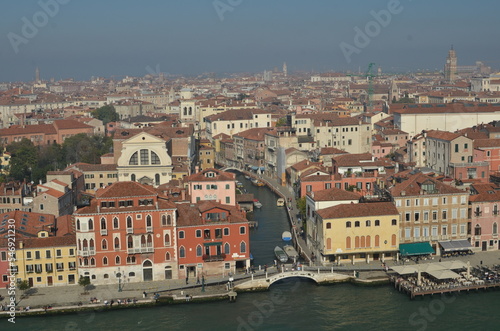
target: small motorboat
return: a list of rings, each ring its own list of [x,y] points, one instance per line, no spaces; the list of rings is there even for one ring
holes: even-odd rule
[[[290,259],[291,258],[295,263],[299,257],[299,255],[296,249],[291,245],[285,245],[283,248],[283,249]]]
[[[278,207],[286,205],[285,204],[285,199],[283,198],[279,198],[277,201],[277,205]]]
[[[266,185],[263,183],[265,182],[260,181],[259,179],[253,178],[252,177],[251,181],[253,185],[258,186],[258,187]]]
[[[236,182],[237,189],[238,188],[243,188],[244,187],[243,183],[242,183],[238,181],[239,182]]]
[[[291,232],[287,231],[284,231],[282,234],[282,240],[288,242],[286,241],[290,241],[292,240],[292,236]]]
[[[276,246],[274,250],[275,255],[278,260],[283,263],[287,262],[288,260],[288,256],[284,250],[280,247],[278,246]]]
[[[247,175],[245,175],[244,178],[248,180],[251,180],[251,177]]]
[[[262,206],[262,204],[256,199],[254,199],[253,202],[254,207],[257,208],[261,208]]]

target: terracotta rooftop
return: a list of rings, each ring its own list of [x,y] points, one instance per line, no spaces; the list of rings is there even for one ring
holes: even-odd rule
[[[327,189],[315,192],[308,192],[307,195],[311,197],[315,201],[331,201],[352,200],[359,200],[361,197],[361,195],[355,192],[346,191],[341,189],[336,188]]]
[[[343,204],[318,210],[317,212],[324,220],[333,219],[359,217],[383,216],[388,215],[395,216],[399,217],[399,213],[397,209],[393,203],[389,202],[377,202],[373,203]]]

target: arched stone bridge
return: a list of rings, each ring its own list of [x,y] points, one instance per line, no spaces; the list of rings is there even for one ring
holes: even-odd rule
[[[343,282],[347,281],[352,277],[343,274],[328,272],[320,273],[313,271],[289,271],[285,272],[274,274],[267,277],[250,280],[240,284],[235,285],[235,290],[241,290],[266,289],[270,287],[275,282],[289,278],[295,278],[295,277],[311,279],[318,284],[329,283]]]

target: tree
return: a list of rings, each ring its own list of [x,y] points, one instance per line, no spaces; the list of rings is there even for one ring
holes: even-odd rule
[[[85,294],[88,293],[89,288],[91,284],[90,279],[88,276],[80,276],[78,283],[78,284],[84,288],[84,292]]]
[[[28,289],[32,288],[31,287],[28,282],[27,280],[23,280],[20,282],[18,282],[17,286],[19,290],[23,291],[23,295]]]
[[[276,123],[276,127],[285,126],[287,125],[287,119],[288,118],[284,117],[279,119],[278,120]]]
[[[296,200],[296,202],[297,208],[300,214],[302,219],[305,219],[306,211],[306,199],[307,198],[303,197]]]
[[[103,121],[104,126],[105,125],[110,122],[118,121],[119,120],[119,116],[116,111],[114,107],[111,105],[106,105],[104,106],[99,108],[95,110],[91,113],[93,117]]]
[[[34,146],[33,142],[25,138],[24,137],[21,141],[12,143],[7,146],[7,151],[11,153],[10,169],[9,176],[14,179],[22,181],[26,179],[30,179],[32,172],[36,167],[38,162],[38,151],[36,146]]]
[[[80,162],[95,164],[100,163],[100,156],[104,154],[109,153],[112,147],[112,140],[110,137],[94,135],[95,136],[89,136],[85,133],[81,133],[66,139],[63,144],[62,149],[66,164],[70,164]]]

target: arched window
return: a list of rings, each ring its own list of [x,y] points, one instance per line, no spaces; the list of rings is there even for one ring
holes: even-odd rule
[[[129,165],[138,165],[138,152],[134,152],[129,161]]]
[[[115,264],[118,265],[120,264],[120,257],[118,256],[116,256],[115,260]]]
[[[192,107],[189,107],[189,115],[192,115]]]
[[[186,116],[187,116],[187,107],[184,107],[183,110],[183,115]]]
[[[481,228],[479,224],[477,224],[474,229],[475,235],[477,236],[481,235]]]
[[[162,215],[161,220],[161,222],[162,226],[166,226],[167,224],[167,220],[166,215]]]
[[[370,220],[366,220],[366,227],[370,227],[371,225],[371,221]]]
[[[149,234],[147,237],[147,247],[153,247],[153,238],[152,234]]]
[[[142,235],[141,238],[141,247],[146,247],[146,239],[145,235]]]
[[[167,225],[171,225],[172,224],[171,219],[171,215],[167,215]]]
[[[375,220],[375,226],[380,226],[380,220]]]
[[[167,232],[164,237],[164,240],[165,246],[170,246],[170,236]]]
[[[88,258],[84,258],[83,262],[84,266],[88,266],[89,265],[88,260]]]
[[[359,221],[355,221],[355,227],[360,227],[360,222]]]
[[[361,236],[360,245],[361,248],[365,248],[366,246],[365,247],[366,243],[365,240],[365,236]]]
[[[202,255],[202,249],[201,245],[198,245],[196,248],[196,255],[197,257],[201,257]]]
[[[141,149],[140,152],[140,164],[143,165],[149,165],[149,150],[145,149]]]
[[[114,247],[115,249],[119,249],[120,248],[120,244],[119,239],[118,237],[115,237],[114,242]]]
[[[83,242],[83,250],[86,251],[88,250],[88,243],[87,239],[84,239]]]
[[[90,239],[89,244],[89,249],[91,250],[95,250],[95,244],[94,239]]]
[[[498,226],[496,222],[494,223],[493,224],[493,235],[497,235],[498,233]]]
[[[165,260],[168,261],[170,261],[171,257],[169,252],[167,252],[165,256]]]
[[[90,264],[91,266],[95,266],[95,259],[92,257],[90,260]]]
[[[93,230],[94,229],[93,225],[93,221],[94,220],[90,219],[89,218],[88,225],[89,230]]]
[[[228,254],[226,255],[230,254],[230,247],[229,243],[225,243],[224,248],[224,254]]]
[[[160,176],[159,174],[155,174],[155,185],[160,185]]]
[[[346,228],[350,228],[351,227],[351,223],[352,222],[348,221],[346,223]]]
[[[242,253],[246,253],[246,244],[245,242],[241,242],[240,247],[240,252]]]
[[[152,219],[150,215],[147,215],[146,218],[146,225],[147,227],[151,227],[152,225]]]
[[[108,265],[108,258],[107,257],[103,257],[103,265]]]
[[[351,237],[347,236],[349,237],[346,237],[346,249],[351,249]]]
[[[376,235],[375,238],[375,247],[380,247],[380,239],[379,235]]]
[[[77,230],[80,230],[80,221],[78,218],[76,224]]]
[[[133,248],[133,240],[132,236],[128,236],[127,241],[127,248]]]
[[[327,222],[326,225],[326,229],[331,229],[331,222]]]
[[[78,250],[82,250],[81,239],[78,239]]]
[[[113,220],[113,227],[114,229],[118,229],[119,227],[119,221],[117,217],[114,217]]]
[[[106,220],[105,218],[101,218],[101,229],[106,229]]]
[[[107,240],[105,239],[103,239],[101,243],[101,249],[103,250],[107,250]]]
[[[360,240],[359,236],[356,236],[355,239],[355,248],[359,248],[360,246]]]
[[[161,164],[159,156],[153,151],[151,151],[151,164],[155,165],[157,164]]]
[[[134,181],[135,183],[136,179],[136,175],[135,174],[131,174],[131,181]]]
[[[185,258],[185,250],[184,246],[181,246],[179,249],[179,257],[181,258]]]
[[[326,244],[326,248],[327,250],[331,250],[331,238],[327,238]]]
[[[366,238],[366,246],[364,247],[370,248],[371,246],[371,237],[368,235]]]
[[[396,246],[397,239],[396,234],[393,234],[391,238],[391,244],[392,246]]]
[[[127,220],[127,228],[132,228],[132,217],[130,216],[128,216],[126,220]]]

